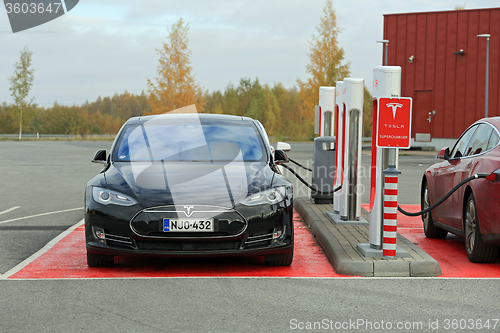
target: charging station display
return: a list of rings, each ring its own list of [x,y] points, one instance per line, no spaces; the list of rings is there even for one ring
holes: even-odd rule
[[[409,97],[399,97],[397,98],[379,98],[377,108],[377,125],[376,146],[380,148],[410,148],[411,126],[411,121],[412,99]]]

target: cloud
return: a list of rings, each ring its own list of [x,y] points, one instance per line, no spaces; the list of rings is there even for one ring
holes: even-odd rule
[[[257,78],[264,84],[282,83],[286,87],[294,87],[297,78],[307,79],[305,68],[308,62],[309,42],[319,23],[325,0],[279,0],[241,0],[237,1],[219,0],[192,0],[188,1],[166,0],[83,0],[67,15],[24,33],[11,34],[6,11],[0,11],[0,28],[2,43],[0,74],[0,101],[12,102],[9,92],[8,78],[13,72],[14,63],[19,60],[19,52],[25,45],[32,50],[35,78],[32,94],[42,106],[49,106],[56,100],[62,104],[78,104],[96,99],[98,95],[108,96],[125,91],[136,93],[147,90],[147,79],[155,78],[158,59],[156,51],[167,39],[169,26],[181,16],[188,22],[192,64],[195,76],[200,85],[209,90],[223,90],[231,82],[236,85],[242,77]],[[446,0],[440,1],[422,0],[407,2],[392,0],[359,0],[350,2],[333,1],[343,31],[339,36],[340,45],[345,51],[345,60],[350,62],[352,76],[364,78],[366,86],[371,87],[373,67],[382,64],[382,45],[375,42],[383,37],[383,14],[390,13],[453,9],[457,1]],[[496,0],[477,0],[474,7],[497,7]]]

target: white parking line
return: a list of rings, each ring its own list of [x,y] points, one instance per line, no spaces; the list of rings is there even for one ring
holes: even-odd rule
[[[0,276],[0,280],[4,280],[18,272],[52,248],[56,244],[65,237],[75,230],[75,229],[84,224],[84,219],[83,219],[60,234],[50,241],[42,248],[38,251],[8,271]]]
[[[362,279],[367,280],[433,280],[500,280],[500,278],[494,278],[490,277],[486,278],[476,277],[471,278],[453,277],[359,277],[355,276],[351,277],[346,276],[340,277],[293,277],[281,276],[277,277],[269,276],[186,276],[164,277],[139,277],[111,277],[73,278],[34,278],[8,279],[11,281],[56,281],[64,280],[68,281],[83,280],[157,280],[161,279],[165,280],[174,279],[247,279],[273,279],[302,280],[358,280]],[[0,280],[7,280],[7,278],[0,274]]]
[[[0,221],[0,224],[16,221],[26,219],[43,216],[59,213],[68,212],[83,209],[83,207],[79,207],[81,208],[76,208],[64,210],[57,211],[44,213],[34,215],[23,217],[13,219],[2,221]]]
[[[1,212],[0,211],[0,215],[3,214],[10,212],[17,209],[21,207],[22,206],[17,206],[10,208]]]

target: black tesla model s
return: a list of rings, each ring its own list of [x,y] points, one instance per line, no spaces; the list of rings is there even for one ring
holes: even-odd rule
[[[250,118],[225,115],[195,114],[169,114],[131,118],[121,127],[108,156],[103,149],[95,154],[93,162],[105,164],[99,174],[87,183],[85,197],[85,228],[88,265],[92,267],[112,266],[115,256],[140,255],[182,257],[262,255],[267,265],[288,266],[293,262],[293,200],[291,183],[285,179],[277,168],[277,164],[288,161],[283,150],[274,150],[261,123]]]

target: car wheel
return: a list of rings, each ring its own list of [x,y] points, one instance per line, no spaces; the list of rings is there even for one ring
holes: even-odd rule
[[[431,211],[430,211],[422,215],[422,219],[424,227],[424,232],[427,238],[445,238],[448,232],[442,229],[435,226],[433,221]],[[422,210],[426,209],[430,207],[429,194],[428,185],[426,181],[421,194],[421,208]]]
[[[265,263],[266,265],[271,266],[289,266],[292,264],[293,258],[293,248],[292,246],[292,251],[286,254],[282,255],[278,255],[266,256],[264,257]]]
[[[464,219],[465,240],[465,244],[467,255],[470,261],[476,263],[490,263],[496,261],[497,253],[497,248],[492,246],[485,245],[482,239],[480,229],[474,197],[472,193],[471,193],[468,198],[466,205]]]
[[[101,255],[97,255],[89,253],[87,253],[87,263],[89,267],[109,267],[114,265],[114,258],[113,256]]]

